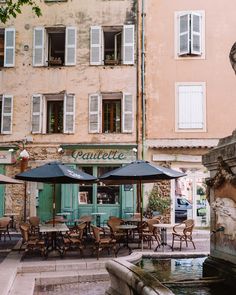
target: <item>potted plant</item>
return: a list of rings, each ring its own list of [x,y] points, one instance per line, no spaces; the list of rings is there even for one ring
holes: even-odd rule
[[[148,207],[148,209],[152,210],[154,215],[164,215],[169,208],[171,203],[171,201],[169,197],[166,197],[161,194],[156,187],[154,187],[149,196]]]

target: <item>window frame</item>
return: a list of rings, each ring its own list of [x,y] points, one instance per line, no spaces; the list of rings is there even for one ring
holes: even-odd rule
[[[0,67],[1,68],[11,68],[15,67],[15,49],[16,43],[15,45],[16,39],[16,31],[14,27],[8,27],[4,28],[0,28],[0,32],[1,30],[3,33],[4,39],[3,37],[4,43],[4,47],[3,66]],[[11,63],[7,63],[7,52],[9,52],[9,50],[12,51],[12,55],[11,57],[12,61]],[[11,33],[13,37],[12,41],[12,45],[8,45],[7,42],[8,41],[7,34]]]
[[[9,94],[2,94],[0,95],[1,105],[1,112],[0,116],[1,124],[0,134],[3,135],[7,135],[12,134],[13,122],[13,95]],[[10,117],[10,126],[9,130],[5,131],[3,131],[4,124],[3,119],[4,121],[4,117]],[[10,102],[11,104],[10,108],[10,112],[5,112],[4,114],[5,100],[7,98],[11,100]]]
[[[180,132],[189,133],[194,133],[205,132],[207,131],[206,124],[206,83],[204,82],[179,82],[175,83],[175,132],[180,133]],[[202,88],[203,95],[202,100],[202,105],[203,111],[202,115],[203,119],[203,127],[201,128],[180,128],[178,127],[179,123],[179,90],[178,90],[180,86],[201,86]]]
[[[206,58],[205,45],[205,11],[203,10],[190,10],[188,11],[176,11],[174,14],[174,40],[175,44],[174,49],[174,53],[175,59],[179,60],[188,59],[204,59]],[[200,30],[201,34],[200,38],[201,46],[201,54],[199,55],[193,54],[179,55],[179,17],[185,14],[189,14],[187,15],[194,14],[199,14],[201,17],[201,26]],[[191,37],[191,27],[189,30],[189,34]]]

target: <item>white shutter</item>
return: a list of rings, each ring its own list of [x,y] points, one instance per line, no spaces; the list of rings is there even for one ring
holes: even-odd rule
[[[41,133],[42,131],[42,95],[38,94],[36,94],[32,96],[32,133]]]
[[[202,29],[201,30],[202,17],[201,15],[196,13],[192,13],[191,16],[191,52],[192,54],[201,55],[202,51],[201,41]]]
[[[178,34],[179,32],[178,41],[178,54],[179,56],[187,54],[191,53],[190,52],[190,48],[189,44],[190,36],[190,15],[187,13],[183,14],[180,14],[178,17]]]
[[[100,131],[100,117],[101,117],[100,113],[100,109],[101,99],[99,94],[92,94],[90,95],[89,96],[89,133],[99,133]]]
[[[66,41],[65,48],[65,65],[76,65],[76,50],[77,36],[77,32],[76,27],[66,27],[66,34],[65,43]]]
[[[15,63],[15,28],[7,28],[5,29],[4,44],[4,67],[14,67]]]
[[[101,65],[102,63],[102,30],[101,26],[92,26],[90,30],[90,64],[93,65]]]
[[[64,129],[64,133],[74,133],[75,127],[75,98],[74,94],[65,94],[64,101],[64,125],[63,123]]]
[[[125,94],[124,92],[123,96],[122,109],[122,132],[124,132],[131,133],[133,130],[133,98],[131,94]]]
[[[2,98],[2,106],[1,131],[2,134],[11,134],[12,132],[12,124],[13,106],[13,96],[11,95],[3,95]]]
[[[181,129],[203,129],[204,125],[204,103],[203,99],[204,99],[203,89],[202,85],[183,85],[178,87],[178,128]]]
[[[134,64],[134,25],[124,25],[123,30],[123,56],[122,54],[123,60],[123,64]]]
[[[43,27],[38,27],[34,28],[33,48],[33,66],[44,66],[44,33],[45,31]]]

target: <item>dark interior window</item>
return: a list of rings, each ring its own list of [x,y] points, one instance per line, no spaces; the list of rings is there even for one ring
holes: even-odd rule
[[[47,102],[47,133],[63,133],[63,100],[50,100],[48,101]]]
[[[4,65],[4,31],[0,31],[0,67],[3,67]]]
[[[116,64],[120,64],[121,62],[121,44],[122,32],[121,30],[117,30],[115,31],[105,31],[104,34],[104,64],[107,65],[112,64],[110,65]]]
[[[64,65],[65,59],[65,31],[63,32],[48,32],[48,54],[49,52],[48,60],[48,64],[51,66],[59,66]]]
[[[121,100],[103,100],[103,133],[120,133],[121,131]]]
[[[105,185],[101,183],[97,186],[97,203],[100,204],[118,204],[119,202],[120,190],[120,186],[118,185]],[[98,177],[105,173],[115,169],[117,167],[109,167],[103,166],[105,167],[98,167]]]

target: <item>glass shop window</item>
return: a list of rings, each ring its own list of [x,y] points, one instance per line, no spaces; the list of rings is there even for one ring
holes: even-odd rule
[[[99,183],[97,187],[97,204],[119,204],[120,200],[120,186],[118,185],[106,185],[102,183]],[[104,166],[106,167],[98,167],[98,177],[105,173],[115,169],[119,167],[113,167],[115,166],[110,167]]]
[[[78,199],[79,197],[78,203],[81,204],[92,204],[93,202],[93,184],[84,184],[79,186],[79,194]],[[89,166],[84,166],[86,167],[79,167],[79,169],[80,169],[86,173],[93,175],[93,167]]]

